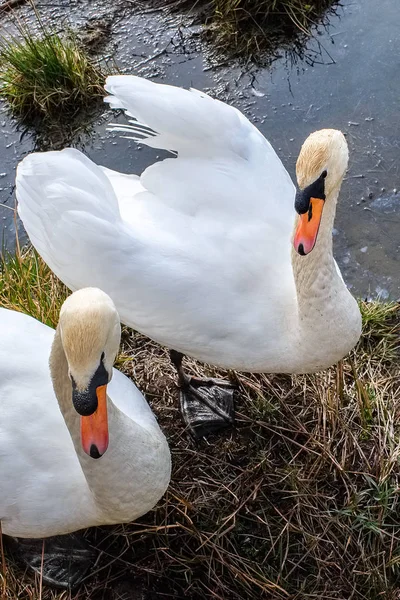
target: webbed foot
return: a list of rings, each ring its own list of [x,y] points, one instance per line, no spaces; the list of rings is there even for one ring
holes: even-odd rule
[[[196,438],[200,438],[223,429],[231,427],[234,423],[234,401],[235,387],[223,381],[192,378],[180,388],[180,403],[182,415],[185,423],[192,435]]]
[[[182,364],[183,355],[175,351],[171,351],[171,359],[178,372],[180,385],[180,402],[182,417],[191,434],[197,439],[230,427],[234,424],[234,397],[237,387],[226,381],[209,378],[201,379],[189,376],[183,371]]]
[[[8,537],[7,541],[11,551],[17,558],[37,573],[42,575],[43,583],[53,587],[72,590],[79,585],[95,562],[99,554],[87,543],[82,534],[74,533],[72,534],[49,537],[44,539],[32,539]]]

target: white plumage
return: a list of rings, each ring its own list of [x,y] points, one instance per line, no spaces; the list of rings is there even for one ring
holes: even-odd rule
[[[314,274],[307,284],[311,302],[308,308],[293,274],[291,255],[291,237],[296,215],[294,209],[295,187],[269,142],[238,110],[197,91],[156,84],[134,76],[114,76],[107,79],[108,102],[115,108],[122,108],[135,120],[121,129],[150,146],[176,152],[178,156],[153,164],[140,175],[123,175],[98,166],[75,149],[28,155],[18,167],[17,182],[18,210],[32,243],[55,273],[73,290],[88,285],[101,287],[113,298],[122,321],[164,345],[216,365],[250,371],[306,372],[325,367],[341,358],[356,342],[360,333],[360,312],[337,271],[331,252],[331,233],[337,196],[333,178],[328,171],[327,184],[334,188],[330,209],[327,200],[318,243],[299,268]],[[334,138],[320,142],[328,144],[327,163],[333,174],[342,148]]]
[[[38,538],[67,533],[91,526],[134,520],[152,508],[166,489],[170,476],[170,456],[167,443],[148,405],[140,392],[126,376],[114,369],[112,379],[108,386],[109,396],[109,448],[99,460],[91,459],[80,447],[79,416],[72,407],[71,385],[66,371],[53,374],[71,391],[57,401],[49,371],[49,357],[55,331],[25,314],[0,308],[0,409],[0,519],[3,533],[18,537]],[[108,320],[104,316],[105,328]]]

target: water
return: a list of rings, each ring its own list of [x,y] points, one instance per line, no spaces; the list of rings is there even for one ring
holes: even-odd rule
[[[400,184],[398,155],[400,145],[399,116],[400,81],[399,76],[400,37],[398,33],[398,9],[396,0],[346,0],[337,17],[331,17],[329,32],[322,32],[309,46],[309,57],[314,50],[319,64],[309,65],[306,59],[292,66],[284,57],[274,63],[272,69],[245,70],[233,65],[210,68],[208,49],[201,46],[197,26],[192,26],[188,17],[176,16],[166,18],[162,11],[137,15],[121,1],[112,5],[104,0],[89,3],[63,0],[57,4],[44,0],[39,7],[49,21],[59,25],[67,17],[76,26],[81,26],[88,18],[113,19],[113,36],[107,48],[123,71],[186,87],[193,86],[207,91],[239,108],[255,123],[271,142],[293,177],[295,162],[302,143],[311,131],[324,127],[339,128],[346,134],[350,150],[350,169],[343,184],[334,232],[335,254],[346,281],[356,295],[398,299],[400,295],[399,227],[400,221]],[[76,144],[95,161],[124,172],[139,172],[161,154],[146,148],[138,148],[133,142],[121,139],[105,130],[109,121],[125,119],[106,111],[95,124],[93,133]],[[3,224],[5,242],[11,248],[15,233],[13,189],[16,163],[34,148],[34,141],[26,136],[21,140],[13,122],[3,113],[0,123],[3,134],[0,139],[0,220]],[[8,16],[3,23],[3,28],[11,29]],[[21,7],[20,14],[29,11],[28,7]]]

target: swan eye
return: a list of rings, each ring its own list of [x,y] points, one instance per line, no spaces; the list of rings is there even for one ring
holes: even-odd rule
[[[94,389],[100,386],[107,385],[109,381],[109,376],[107,371],[103,363],[104,356],[102,354],[102,358],[100,363],[90,382],[89,387]]]
[[[92,414],[97,410],[98,404],[98,399],[97,394],[98,388],[105,388],[109,381],[109,375],[102,361],[101,361],[86,389],[78,391],[72,377],[72,400],[76,411],[82,416],[88,416]]]
[[[325,183],[324,181],[327,174],[326,169],[315,181],[305,188],[296,192],[295,203],[295,209],[298,214],[304,214],[309,212],[310,208],[310,202],[311,198],[319,199],[325,201]]]

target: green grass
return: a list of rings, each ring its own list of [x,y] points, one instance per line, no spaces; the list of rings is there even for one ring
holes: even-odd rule
[[[124,328],[118,366],[142,388],[169,440],[173,461],[173,476],[169,490],[155,509],[134,524],[89,530],[87,536],[101,552],[94,574],[74,598],[112,600],[111,590],[121,581],[146,589],[145,600],[160,598],[231,600],[281,599],[300,600],[398,600],[400,593],[400,407],[399,360],[400,307],[398,303],[360,302],[364,324],[363,336],[355,350],[336,366],[314,375],[297,376],[234,374],[240,387],[235,430],[196,445],[188,438],[179,417],[176,381],[166,350],[139,334]],[[0,277],[0,305],[22,310],[53,325],[67,291],[30,248],[4,260]],[[5,555],[6,571],[0,582],[5,600],[67,598],[44,589]],[[225,372],[187,360],[191,373],[227,376]]]
[[[3,254],[0,269],[0,306],[28,314],[51,327],[55,328],[58,322],[59,311],[63,302],[69,293],[67,288],[57,279],[48,267],[32,249],[22,251],[15,254]]]
[[[72,32],[67,32],[63,35],[48,30],[36,14],[40,32],[39,36],[32,34],[28,25],[18,25],[18,36],[0,39],[0,93],[6,100],[12,112],[26,121],[40,120],[51,121],[68,120],[75,117],[83,109],[87,109],[104,95],[103,87],[104,75],[101,68],[89,57]]]

